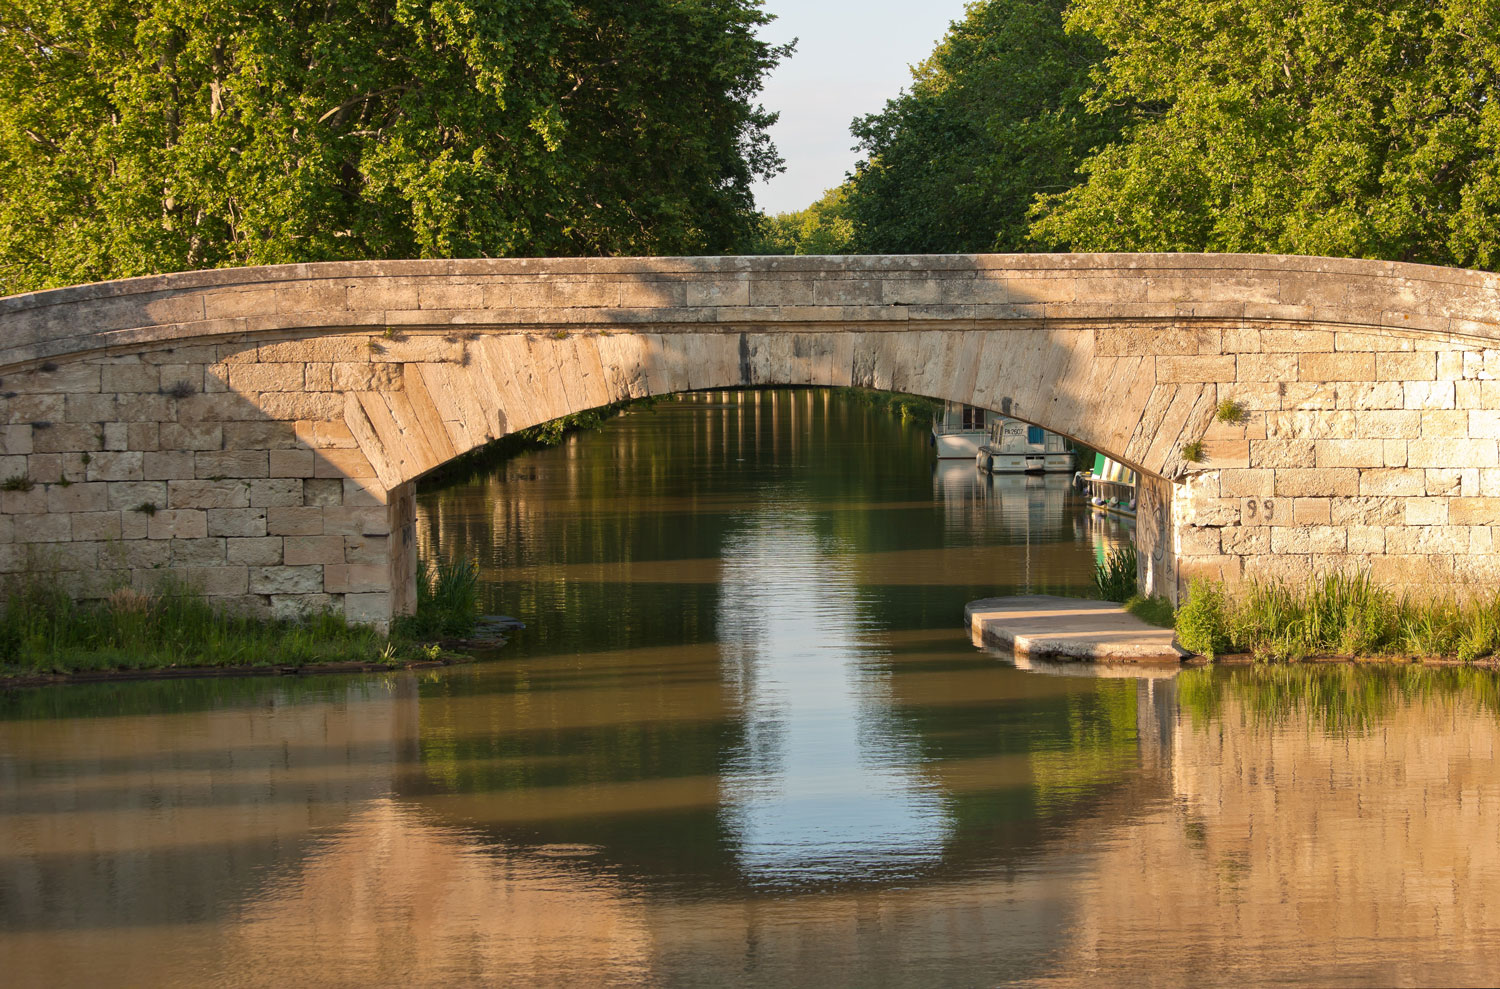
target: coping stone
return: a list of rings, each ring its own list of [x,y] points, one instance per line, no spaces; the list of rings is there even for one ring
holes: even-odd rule
[[[1151,625],[1124,610],[1121,605],[1109,602],[1039,595],[979,599],[965,605],[965,620],[972,633],[987,644],[1014,650],[1018,654],[1091,662],[1179,663],[1190,655],[1174,644],[1175,631]]]

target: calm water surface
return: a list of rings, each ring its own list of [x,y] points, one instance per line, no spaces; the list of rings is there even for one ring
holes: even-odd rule
[[[488,607],[529,623],[494,661],[427,675],[105,685],[0,693],[0,972],[7,985],[179,985],[980,986],[1004,983],[1490,983],[1500,974],[1500,686],[1491,674],[1465,670],[1247,669],[1143,678],[1075,667],[1023,668],[974,648],[957,625],[966,599],[1015,590],[1081,592],[1095,557],[1125,537],[1116,524],[1090,524],[1063,480],[978,479],[966,463],[933,470],[922,431],[841,395],[803,391],[702,396],[628,414],[602,430],[421,498],[421,536],[428,549],[482,559]]]

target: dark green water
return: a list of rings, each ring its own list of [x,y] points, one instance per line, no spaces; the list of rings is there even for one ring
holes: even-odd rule
[[[1170,673],[1015,664],[974,648],[958,625],[966,600],[1014,590],[1081,592],[1095,557],[1123,534],[1087,521],[1063,479],[977,478],[970,464],[932,466],[923,429],[834,393],[781,391],[666,402],[467,483],[421,496],[421,537],[428,549],[482,560],[488,607],[529,624],[493,661],[434,674],[116,685],[0,693],[0,973],[13,985],[274,985],[977,986],[1007,983],[1488,983],[1500,967],[1500,781],[1496,677],[1483,671],[1292,669]]]

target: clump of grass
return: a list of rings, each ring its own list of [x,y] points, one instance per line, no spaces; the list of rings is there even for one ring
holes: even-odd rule
[[[34,487],[34,483],[27,475],[17,474],[6,478],[0,485],[0,491],[30,492]]]
[[[1253,581],[1233,598],[1219,585],[1195,580],[1175,621],[1181,646],[1211,658],[1228,651],[1249,652],[1261,661],[1294,662],[1316,655],[1416,657],[1453,657],[1465,662],[1500,654],[1500,589],[1487,589],[1464,600],[1422,600],[1396,596],[1364,574],[1331,573],[1298,585],[1284,581]]]
[[[1194,580],[1190,585],[1187,600],[1177,612],[1174,623],[1179,644],[1185,649],[1205,656],[1212,660],[1231,649],[1230,626],[1231,610],[1221,587],[1202,580]]]
[[[1182,450],[1182,456],[1184,460],[1195,463],[1200,463],[1206,461],[1206,449],[1203,440],[1193,440],[1183,445]]]
[[[34,673],[60,671],[154,668],[176,666],[301,665],[332,662],[368,662],[377,658],[386,638],[370,627],[349,624],[336,613],[320,612],[294,620],[259,619],[224,610],[184,583],[166,580],[153,594],[122,587],[102,601],[77,602],[45,575],[32,574],[9,587],[0,616],[0,663],[11,672]],[[413,645],[400,642],[397,648],[417,656]]]
[[[547,335],[552,339],[557,340],[562,340],[567,338],[569,334],[566,330],[560,328],[552,331]]]
[[[397,635],[415,640],[443,636],[466,636],[474,630],[479,614],[479,569],[476,561],[465,559],[429,563],[419,559],[416,577],[417,597],[415,614],[398,618],[393,629]]]
[[[194,394],[196,390],[190,382],[184,380],[173,383],[163,388],[162,393],[174,399],[184,399]]]
[[[1149,624],[1165,628],[1174,628],[1175,612],[1170,600],[1163,596],[1144,596],[1136,594],[1124,602],[1125,610]]]
[[[144,502],[134,508],[133,511],[143,514],[149,517],[155,515],[158,510],[158,506],[152,502]]]
[[[1215,417],[1218,421],[1230,424],[1241,424],[1247,419],[1247,409],[1243,403],[1228,398],[1220,399],[1216,409]]]
[[[1094,581],[1101,598],[1108,601],[1125,602],[1138,594],[1137,578],[1138,558],[1135,546],[1128,544],[1108,554],[1104,561],[1095,565]]]

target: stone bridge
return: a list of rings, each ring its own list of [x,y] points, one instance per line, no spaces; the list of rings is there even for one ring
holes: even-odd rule
[[[356,262],[213,270],[81,286],[0,299],[0,573],[47,572],[79,597],[97,597],[126,581],[147,588],[170,572],[235,605],[275,615],[326,605],[379,624],[413,606],[413,481],[449,459],[513,430],[626,398],[747,385],[850,385],[901,391],[988,407],[1079,440],[1141,471],[1142,583],[1172,597],[1192,574],[1231,580],[1365,567],[1386,584],[1426,590],[1500,578],[1500,458],[1500,276],[1468,271],[1369,261],[1230,255],[1023,255]],[[1215,411],[1224,399],[1245,409],[1243,422],[1220,422]]]

